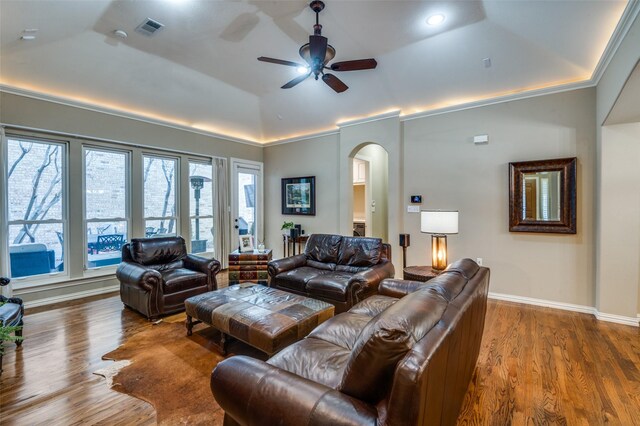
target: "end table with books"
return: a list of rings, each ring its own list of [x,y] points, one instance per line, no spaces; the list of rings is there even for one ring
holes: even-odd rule
[[[237,250],[229,254],[228,259],[229,267],[228,272],[229,285],[234,285],[243,282],[250,282],[264,285],[268,285],[268,270],[267,272],[268,263],[272,258],[272,249],[266,249],[262,252],[257,250],[246,252],[240,252]]]

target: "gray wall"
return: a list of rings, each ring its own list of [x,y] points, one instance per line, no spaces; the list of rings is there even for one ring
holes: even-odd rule
[[[313,225],[306,219],[300,220],[310,232],[339,232],[343,221],[337,211],[344,211],[346,220],[351,221],[347,205],[351,202],[334,190],[337,184],[336,165],[350,162],[346,159],[358,142],[378,142],[371,132],[379,130],[383,142],[394,138],[397,133],[401,140],[387,145],[389,157],[400,157],[400,167],[389,167],[389,177],[400,183],[401,191],[397,200],[400,217],[390,214],[389,227],[412,235],[412,244],[408,251],[408,264],[428,264],[429,235],[419,233],[419,215],[406,213],[409,196],[416,193],[424,196],[423,208],[451,208],[460,210],[460,233],[449,237],[450,258],[481,257],[492,270],[491,291],[495,292],[589,306],[594,305],[594,242],[593,201],[595,160],[595,89],[584,89],[401,122],[401,131],[394,130],[397,121],[390,119],[349,127],[347,146],[339,149],[343,135],[265,147],[267,205],[271,204],[265,214],[268,220],[267,231],[270,237],[277,236],[283,217],[269,218],[273,213],[279,214],[279,197],[269,197],[279,191],[279,177],[319,173],[324,184],[318,186],[319,214],[325,215],[325,208],[331,211],[330,215],[315,218]],[[578,156],[578,235],[518,234],[508,232],[508,162],[566,157]],[[489,145],[475,146],[472,142],[473,135],[489,133]],[[400,252],[395,231],[388,236],[395,254]],[[389,185],[389,196],[396,195],[395,185]],[[393,262],[397,266],[402,263],[397,257]],[[300,158],[309,159],[301,165]]]
[[[338,164],[336,160],[338,156],[338,134],[320,137],[288,144],[269,146],[264,149],[265,174],[264,179],[264,190],[265,244],[273,249],[274,258],[283,257],[283,247],[281,227],[284,221],[291,221],[301,224],[306,233],[335,233],[338,228]],[[316,176],[316,216],[292,215],[281,215],[281,178]]]
[[[411,194],[423,194],[423,208],[459,210],[459,234],[448,237],[450,259],[481,257],[491,271],[490,291],[494,292],[581,305],[594,306],[594,271],[593,258],[594,242],[593,201],[595,155],[595,89],[584,89],[418,119],[404,122],[404,199],[406,204]],[[570,157],[578,157],[578,235],[511,233],[508,229],[508,162]],[[405,213],[405,232],[410,233],[412,245],[408,250],[408,264],[429,264],[430,235],[420,233],[420,215]],[[489,134],[489,145],[473,145],[473,135]]]

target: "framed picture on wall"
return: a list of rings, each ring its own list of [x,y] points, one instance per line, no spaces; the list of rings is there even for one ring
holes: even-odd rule
[[[281,203],[283,215],[308,215],[315,216],[316,212],[315,199],[316,201],[315,188],[315,176],[306,176],[308,177],[283,178],[281,185]]]
[[[240,252],[252,252],[254,251],[254,247],[253,236],[251,235],[239,235],[239,240]]]

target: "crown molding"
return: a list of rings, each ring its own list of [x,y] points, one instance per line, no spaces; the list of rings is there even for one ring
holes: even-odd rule
[[[302,141],[313,139],[326,136],[335,135],[339,134],[339,130],[335,129],[328,130],[322,131],[317,132],[289,138],[275,140],[266,142],[261,145],[265,147],[287,144]]]
[[[384,120],[390,118],[396,117],[400,117],[401,113],[401,109],[397,109],[390,111],[379,114],[348,120],[335,123],[340,128],[348,127],[373,122]]]
[[[593,72],[591,79],[594,85],[597,85],[602,77],[608,66],[631,27],[640,13],[640,0],[629,0],[629,1],[604,51]]]
[[[2,84],[0,84],[0,92],[11,94],[77,108],[89,111],[102,113],[117,117],[124,118],[174,129],[233,142],[254,146],[263,147],[263,143],[241,138],[226,135],[219,133],[202,130],[191,127],[153,118],[146,117],[132,113],[81,102],[56,96]]]
[[[407,121],[427,117],[482,107],[532,98],[547,95],[588,88],[596,86],[590,79],[581,82],[571,83],[545,88],[526,91],[518,93],[484,99],[467,103],[460,104],[442,108],[429,110],[406,115],[400,117],[400,121]]]

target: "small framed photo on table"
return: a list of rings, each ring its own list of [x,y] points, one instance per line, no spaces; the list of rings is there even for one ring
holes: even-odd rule
[[[239,238],[240,252],[250,252],[254,251],[254,247],[253,236],[251,235],[240,235]]]

